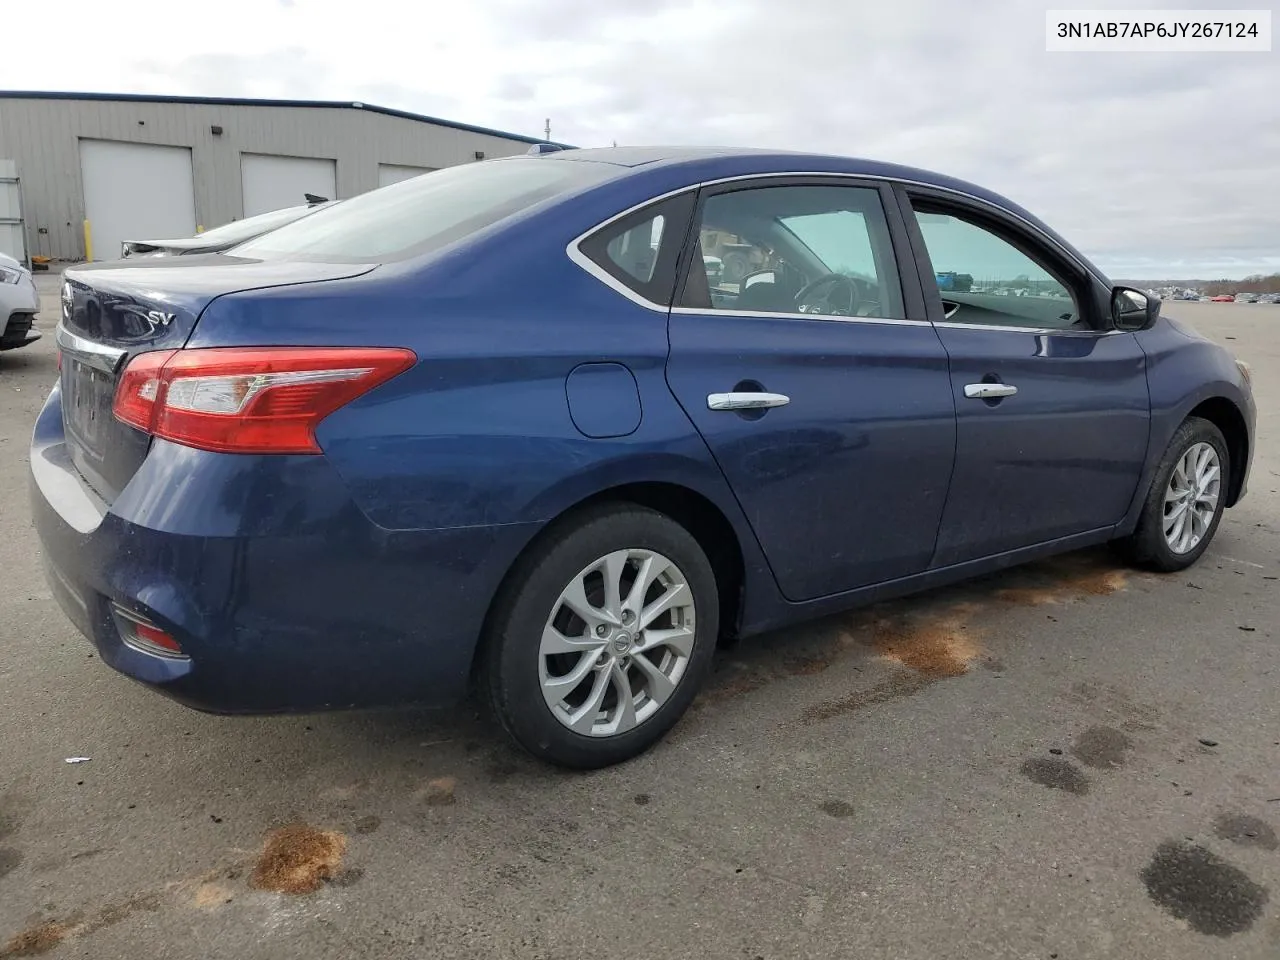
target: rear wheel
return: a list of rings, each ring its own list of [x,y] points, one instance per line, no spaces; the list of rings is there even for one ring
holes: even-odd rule
[[[697,540],[664,514],[636,506],[610,505],[585,512],[522,559],[496,609],[486,641],[485,684],[494,711],[507,733],[528,752],[553,763],[576,768],[598,768],[637,756],[662,737],[688,708],[710,668],[718,629],[718,595],[713,571]]]
[[[1193,417],[1184,422],[1175,433],[1157,470],[1135,532],[1119,544],[1133,562],[1165,573],[1188,568],[1204,553],[1216,532],[1225,506],[1230,468],[1229,452],[1221,431],[1209,421]]]

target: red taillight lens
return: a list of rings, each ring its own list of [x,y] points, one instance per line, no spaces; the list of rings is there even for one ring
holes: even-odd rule
[[[157,351],[138,355],[128,365],[122,374],[115,393],[113,412],[117,419],[145,432],[152,432],[154,418],[161,391],[163,366],[177,351]]]
[[[190,659],[179,643],[172,635],[152,623],[142,616],[116,603],[111,603],[112,610],[120,636],[125,645],[141,652],[168,659]]]
[[[321,420],[342,406],[414,365],[417,356],[410,350],[395,348],[316,348],[266,347],[193,349],[140,354],[128,364],[117,387],[113,411],[119,420],[161,438],[205,450],[242,453],[320,453],[314,432]]]

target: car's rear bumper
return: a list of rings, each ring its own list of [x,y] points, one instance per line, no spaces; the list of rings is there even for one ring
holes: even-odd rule
[[[336,474],[322,457],[255,457],[209,454],[157,441],[139,472],[109,509],[86,485],[68,459],[62,433],[60,394],[56,387],[37,422],[31,453],[33,516],[43,547],[50,586],[63,609],[111,667],[194,708],[223,713],[270,713],[414,703],[446,705],[463,695],[488,604],[510,561],[534,533],[529,524],[393,532],[374,525],[352,504]],[[190,660],[166,659],[125,645],[111,611],[112,602],[144,617],[177,639]]]

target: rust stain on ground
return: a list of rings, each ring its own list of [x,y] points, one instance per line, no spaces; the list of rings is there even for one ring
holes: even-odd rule
[[[716,684],[701,695],[697,701],[701,704],[715,703],[741,696],[761,688],[771,679],[769,675],[763,672],[755,672],[741,674],[725,682]]]
[[[1101,596],[1110,595],[1126,588],[1128,583],[1128,572],[1121,570],[1104,570],[1073,578],[1067,581],[1065,587],[1072,591],[1089,595]]]
[[[93,917],[73,930],[76,935],[88,934],[120,922],[139,911],[157,911],[162,903],[160,895],[153,893],[143,893],[132,896],[126,900],[105,906]]]
[[[1026,606],[1040,606],[1057,604],[1061,598],[1055,590],[1043,588],[1019,587],[1021,588],[1005,588],[996,591],[995,595],[998,600],[1011,605]]]
[[[888,620],[880,622],[873,628],[867,641],[881,656],[931,678],[958,677],[968,672],[969,664],[981,654],[978,645],[968,633],[967,620],[971,614],[967,607],[937,618]]]
[[[121,922],[140,910],[153,911],[160,908],[162,899],[158,893],[143,893],[115,903],[109,904],[85,919],[80,915],[73,915],[56,922],[49,921],[15,935],[0,951],[0,958],[31,956],[49,951],[68,938],[87,936],[105,928]]]
[[[786,662],[784,666],[786,672],[793,676],[812,676],[823,672],[833,665],[835,657],[834,652],[829,655],[822,655],[810,657],[797,657]]]
[[[792,677],[806,677],[821,674],[835,665],[848,649],[858,643],[851,634],[843,630],[817,644],[806,645],[800,650],[787,651],[793,655],[779,665],[760,665],[749,667],[731,665],[713,680],[710,686],[700,694],[694,706],[698,708],[749,694],[775,681]]]
[[[308,825],[299,823],[286,826],[273,831],[268,836],[249,881],[252,888],[292,894],[303,894],[313,892],[336,874],[346,847],[346,838],[338,832],[318,830]]]
[[[801,715],[802,723],[813,724],[829,720],[842,715],[907,697],[927,687],[942,678],[919,673],[903,671],[865,690],[840,698],[816,704],[806,709]]]
[[[1003,588],[995,592],[996,599],[1014,605],[1033,606],[1054,605],[1068,602],[1083,596],[1107,596],[1127,588],[1129,574],[1125,570],[1096,570],[1067,576],[1054,582],[1031,586]]]
[[[0,950],[0,958],[22,957],[39,955],[47,952],[58,946],[66,936],[66,931],[59,924],[47,922],[15,934]]]
[[[1066,603],[1087,596],[1106,596],[1127,588],[1130,573],[1112,566],[1105,555],[1075,553],[1008,572],[993,584],[990,578],[952,589],[939,597],[963,600],[945,607],[940,602],[894,601],[853,613],[826,643],[791,653],[790,660],[746,666],[718,680],[698,698],[697,706],[717,703],[757,691],[776,680],[817,675],[833,667],[850,648],[869,647],[881,657],[905,667],[910,673],[888,679],[866,690],[815,705],[801,715],[809,724],[914,693],[935,681],[967,674],[972,664],[984,657],[978,615],[989,609],[992,600],[1011,605],[1032,606]],[[988,657],[992,669],[998,672],[1005,668],[1000,660]]]

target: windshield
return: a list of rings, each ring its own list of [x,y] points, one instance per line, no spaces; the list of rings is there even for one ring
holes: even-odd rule
[[[285,225],[322,208],[318,206],[314,207],[302,205],[276,210],[224,224],[213,229],[207,230],[197,236],[201,239],[208,239],[221,242],[250,239],[281,226]]]
[[[437,249],[483,229],[547,199],[591,185],[615,174],[617,169],[605,164],[524,158],[481,162],[446,168],[357,196],[241,245],[230,251],[237,256],[264,259],[297,257],[354,262],[384,262]]]

